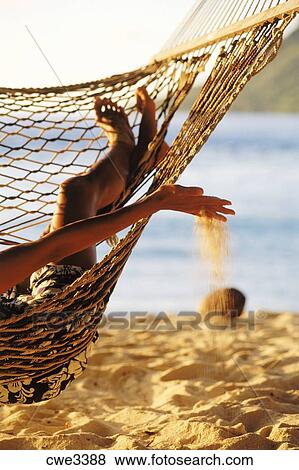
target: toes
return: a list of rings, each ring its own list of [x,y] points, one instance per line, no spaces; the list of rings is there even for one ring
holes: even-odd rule
[[[117,108],[118,112],[122,114],[122,115],[126,115],[124,108],[121,106],[117,106]]]
[[[115,110],[117,109],[117,105],[110,100],[106,98],[102,98],[97,96],[95,99],[94,107],[97,109],[102,109],[100,110],[106,109],[111,110],[111,109]]]
[[[123,108],[107,98],[104,98],[96,97],[94,107],[98,115],[109,117],[113,117],[113,115],[119,114],[123,116],[127,116]]]
[[[136,91],[136,95],[138,95],[142,97],[147,97],[149,96],[147,90],[145,86],[140,86],[142,87],[138,87]]]
[[[106,108],[106,104],[105,99],[99,98],[101,97],[97,97],[95,98],[94,107],[95,111],[98,116],[103,114],[104,113]]]

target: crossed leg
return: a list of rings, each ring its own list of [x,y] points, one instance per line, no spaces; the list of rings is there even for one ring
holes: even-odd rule
[[[105,131],[109,144],[109,153],[98,162],[91,167],[87,173],[78,175],[67,180],[61,185],[54,214],[49,231],[56,230],[64,225],[93,216],[117,199],[125,189],[130,172],[135,170],[139,158],[143,155],[156,132],[155,107],[145,88],[139,88],[137,92],[137,108],[142,114],[142,118],[137,146],[135,147],[134,136],[130,127],[127,116],[122,108],[108,100],[96,98],[95,109],[98,125]],[[96,263],[96,247],[94,246],[60,260],[57,264],[64,264],[75,265],[87,269]]]

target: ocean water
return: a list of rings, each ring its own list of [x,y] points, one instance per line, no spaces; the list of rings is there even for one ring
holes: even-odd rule
[[[247,295],[247,309],[270,309],[276,311],[299,311],[299,210],[299,115],[230,114],[220,124],[208,142],[178,182],[185,185],[198,185],[204,188],[206,194],[231,199],[237,215],[228,222],[231,254],[228,260],[227,285],[239,288]],[[171,311],[194,310],[211,287],[210,271],[199,254],[197,237],[195,233],[193,216],[164,211],[152,218],[128,263],[109,304],[108,311]],[[184,117],[180,114],[173,123],[168,139],[172,139]]]
[[[299,177],[299,115],[233,114],[228,114],[217,128],[205,146],[180,179],[179,184],[202,186],[207,194],[231,199],[237,215],[228,222],[231,253],[228,264],[226,284],[240,289],[247,295],[247,309],[270,309],[276,311],[299,311],[298,293],[299,289]],[[209,269],[199,255],[198,244],[193,216],[172,212],[163,212],[153,216],[129,260],[109,303],[108,311],[194,311],[211,287],[211,278]],[[175,118],[169,132],[168,140],[172,141],[186,116],[180,112]],[[34,227],[28,236],[35,239],[40,235],[41,227]],[[99,245],[99,257],[103,254],[103,245]]]

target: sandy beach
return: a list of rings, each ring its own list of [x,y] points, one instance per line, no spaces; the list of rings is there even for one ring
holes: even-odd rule
[[[59,397],[37,406],[1,406],[0,411],[1,424],[0,449],[299,449],[299,334],[298,330],[299,316],[285,313],[277,315],[265,314],[258,315],[259,323],[253,331],[248,331],[246,324],[234,330],[218,331],[202,331],[186,329],[179,331],[114,331],[104,328],[101,333],[101,338],[91,355],[89,366],[83,375]]]

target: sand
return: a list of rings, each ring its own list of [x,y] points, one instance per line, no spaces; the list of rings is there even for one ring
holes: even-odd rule
[[[59,397],[43,404],[28,406],[4,406],[0,408],[1,428],[0,449],[299,449],[299,315],[283,314],[277,315],[259,315],[259,324],[254,331],[249,331],[246,326],[233,330],[219,332],[184,329],[176,332],[138,331],[112,331],[104,328],[102,337],[93,351],[87,371]]]

